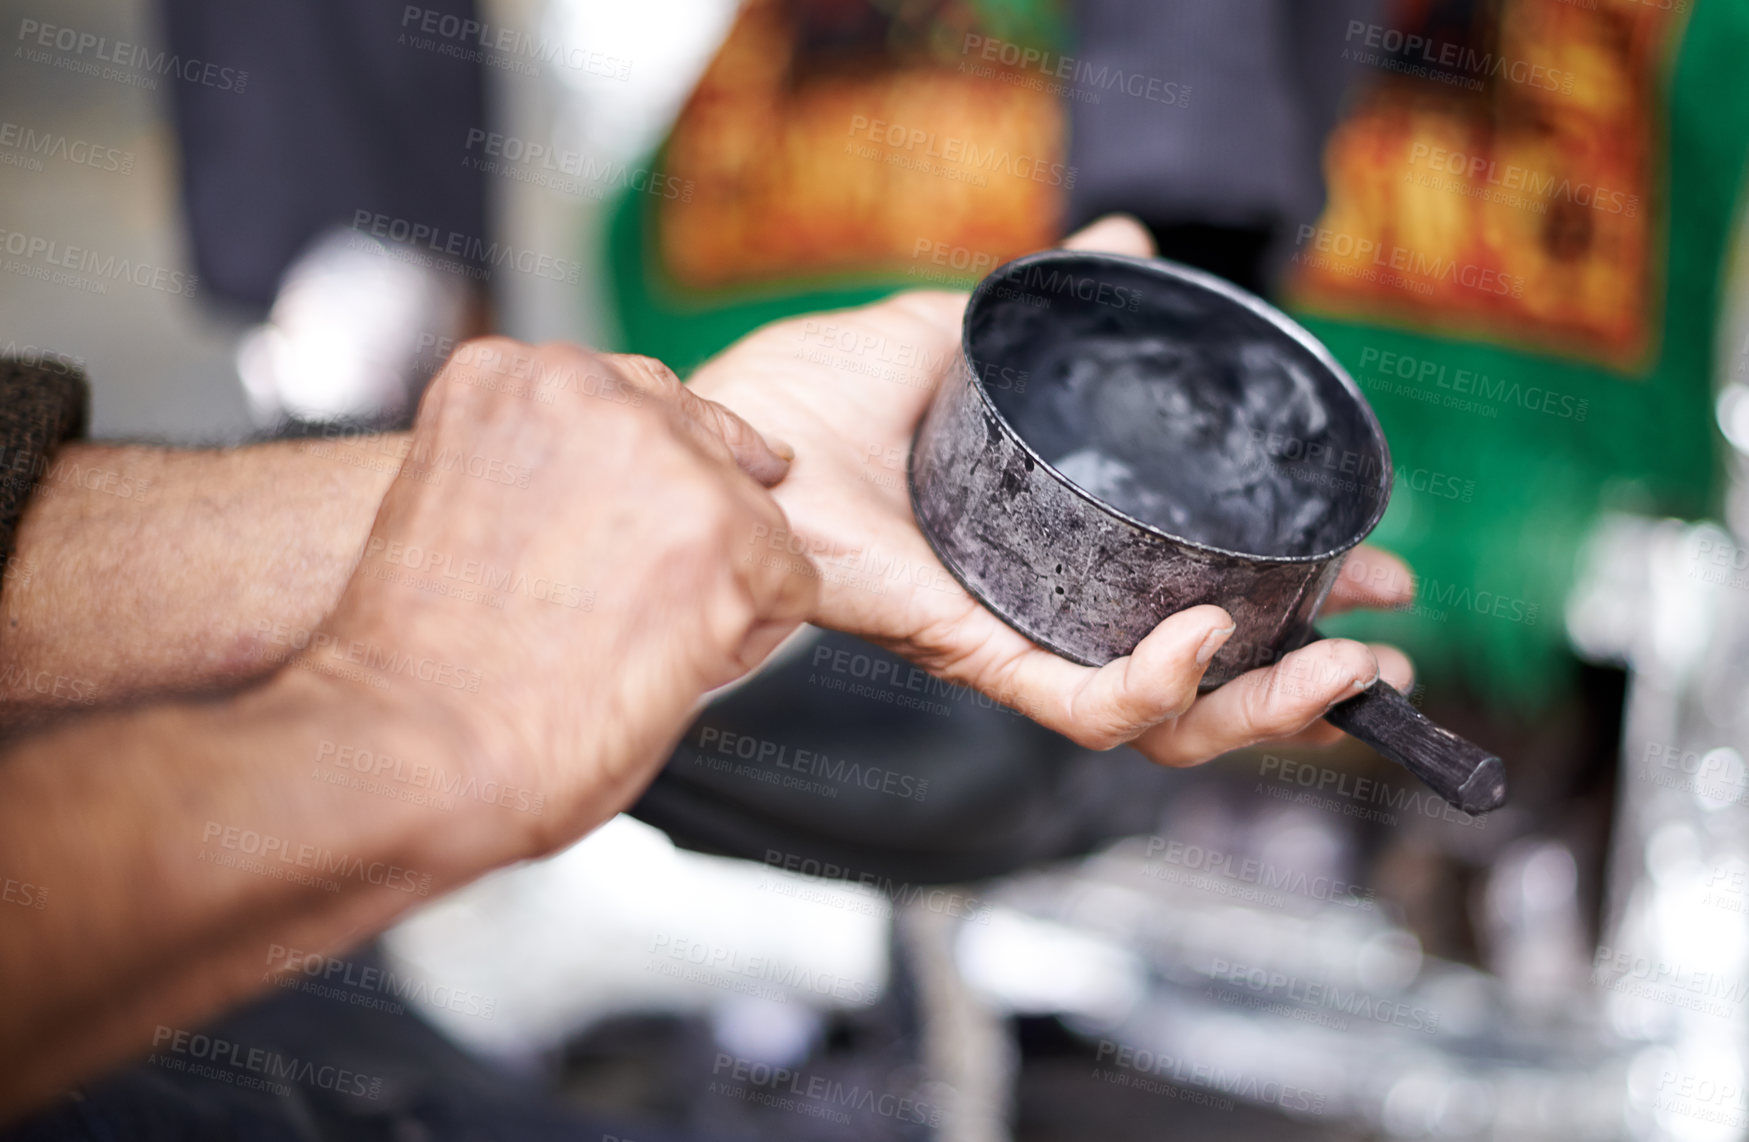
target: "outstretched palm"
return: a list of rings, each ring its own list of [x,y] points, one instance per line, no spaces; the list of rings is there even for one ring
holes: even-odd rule
[[[779,322],[750,335],[700,369],[690,387],[741,414],[769,437],[789,443],[796,453],[789,475],[773,491],[788,517],[791,533],[760,536],[761,556],[809,555],[822,572],[818,623],[885,645],[943,678],[974,687],[1085,745],[1100,749],[1127,742],[1164,764],[1191,764],[1252,742],[1302,732],[1331,705],[1382,673],[1395,684],[1406,685],[1410,668],[1400,652],[1341,640],[1318,642],[1199,698],[1196,689],[1208,658],[1231,631],[1231,619],[1218,606],[1191,607],[1160,624],[1129,656],[1099,668],[1081,667],[1036,646],[980,605],[945,570],[914,521],[904,478],[913,431],[955,357],[965,294],[914,291],[865,307]],[[1364,548],[1355,552],[1331,599],[1331,607],[1402,602],[1408,594],[1408,571],[1391,556]],[[1131,223],[1111,219],[1070,240],[1075,246],[1148,253],[1146,236]]]

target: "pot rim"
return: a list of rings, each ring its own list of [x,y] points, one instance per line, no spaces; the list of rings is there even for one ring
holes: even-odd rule
[[[1236,559],[1269,564],[1307,564],[1333,560],[1362,543],[1378,525],[1388,505],[1394,484],[1394,465],[1383,429],[1359,386],[1322,343],[1288,315],[1261,298],[1217,276],[1168,259],[1079,250],[1051,249],[1015,258],[992,271],[972,291],[961,323],[960,356],[974,390],[988,412],[1027,455],[1061,484],[1098,510],[1143,532],[1197,550]],[[1327,551],[1308,555],[1268,555],[1237,551],[1178,535],[1139,519],[1093,495],[1047,462],[1009,421],[992,398],[973,361],[971,349],[971,324],[974,311],[1015,267],[1078,259],[1121,264],[1158,277],[1198,287],[1239,305],[1294,340],[1331,373],[1356,404],[1379,447],[1383,463],[1380,470],[1381,492],[1373,512],[1353,537]]]

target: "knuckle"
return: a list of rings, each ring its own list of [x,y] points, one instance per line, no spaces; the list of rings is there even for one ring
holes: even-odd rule
[[[728,466],[734,463],[733,443],[722,430],[722,419],[707,411],[703,419],[687,417],[680,422],[686,427],[688,441],[703,455],[719,465]]]
[[[1122,719],[1121,711],[1106,709],[1089,714],[1077,709],[1077,703],[1070,701],[1065,714],[1065,735],[1082,748],[1098,752],[1106,752],[1128,741],[1134,734],[1125,732],[1126,727],[1119,724]]]
[[[1273,737],[1294,733],[1322,715],[1328,704],[1366,670],[1372,656],[1363,645],[1345,639],[1323,640],[1290,655],[1270,671],[1268,685],[1255,687],[1247,694],[1246,717],[1256,737]]]
[[[429,384],[419,406],[416,422],[449,424],[474,418],[483,409],[504,404],[502,386],[479,383],[494,373],[507,373],[515,368],[519,358],[525,359],[531,350],[526,344],[507,337],[491,336],[467,340],[457,347]]]
[[[1238,726],[1243,736],[1252,739],[1269,735],[1279,718],[1281,695],[1278,679],[1272,677],[1268,681],[1246,685],[1240,695],[1241,699]]]
[[[540,363],[557,366],[588,364],[598,356],[585,347],[572,342],[560,340],[548,340],[540,343],[532,348],[533,355]]]
[[[613,359],[622,363],[639,379],[646,380],[655,385],[666,388],[677,388],[680,384],[678,376],[668,365],[656,358],[638,354],[616,354]]]
[[[601,359],[620,383],[659,399],[667,399],[676,396],[683,388],[678,376],[665,364],[657,359],[637,354],[610,354]]]
[[[1108,712],[1097,727],[1095,748],[1102,751],[1112,749],[1129,742],[1153,724],[1176,717],[1181,711],[1175,708],[1165,713],[1158,712],[1167,708],[1163,705],[1156,708],[1153,703],[1144,704],[1127,702]]]
[[[1065,735],[1080,748],[1101,752],[1108,750],[1112,746],[1105,743],[1104,734],[1096,728],[1082,725],[1072,724],[1065,728]]]
[[[701,399],[702,406],[720,438],[726,443],[733,446],[748,442],[752,438],[748,425],[727,408],[713,401]]]
[[[1085,748],[1098,752],[1109,752],[1128,741],[1129,736],[1108,726],[1092,731],[1085,735],[1085,740],[1081,743]]]
[[[1327,687],[1336,688],[1358,680],[1363,680],[1378,670],[1378,663],[1370,648],[1352,639],[1330,640],[1332,644],[1321,681]]]
[[[1317,697],[1353,680],[1356,675],[1365,672],[1372,655],[1363,645],[1346,639],[1331,639],[1321,641],[1303,649],[1282,662],[1283,690],[1294,696]]]
[[[459,345],[439,375],[449,375],[451,380],[464,380],[495,373],[511,373],[528,360],[534,351],[528,344],[504,336],[488,336],[468,340]],[[490,392],[495,390],[481,386],[468,386],[476,391]]]
[[[530,346],[513,338],[500,335],[490,335],[466,339],[455,349],[449,360],[450,364],[481,368],[489,368],[513,364],[518,356],[530,352]]]
[[[523,354],[529,365],[528,371],[540,379],[543,384],[554,385],[560,392],[573,394],[588,392],[593,387],[586,381],[601,373],[612,373],[599,365],[600,358],[585,347],[562,341],[545,341],[536,346],[523,348]]]

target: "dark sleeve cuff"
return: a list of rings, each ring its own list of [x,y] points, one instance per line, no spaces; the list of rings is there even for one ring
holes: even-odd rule
[[[85,433],[88,410],[88,384],[82,371],[64,359],[47,357],[31,359],[0,358],[0,573],[12,556],[16,529],[31,492],[47,468],[49,456],[61,441]]]

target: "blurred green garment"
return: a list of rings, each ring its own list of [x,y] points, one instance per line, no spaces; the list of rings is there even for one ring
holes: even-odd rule
[[[760,324],[795,314],[861,304],[905,288],[969,286],[996,264],[1055,239],[1065,180],[1061,108],[1043,85],[1041,65],[1058,59],[1064,24],[1052,0],[953,0],[931,5],[898,6],[855,0],[755,0],[746,6],[660,152],[670,198],[627,192],[611,209],[607,257],[625,350],[659,356],[682,373]],[[717,255],[719,264],[701,264],[694,247],[726,233],[740,239]],[[684,257],[663,248],[664,227]],[[690,202],[671,197],[674,186],[685,186]],[[1005,57],[1031,66],[1005,66]]]
[[[1394,23],[1421,40],[1352,29],[1344,57],[1368,77],[1325,152],[1330,203],[1320,221],[1293,236],[1286,303],[1354,374],[1382,419],[1398,470],[1391,508],[1373,541],[1406,557],[1417,571],[1417,603],[1405,613],[1344,616],[1331,630],[1405,645],[1431,684],[1460,682],[1501,710],[1535,711],[1560,694],[1573,675],[1561,614],[1583,533],[1605,505],[1694,517],[1712,511],[1718,464],[1711,406],[1724,262],[1731,245],[1749,136],[1749,99],[1738,74],[1749,53],[1749,5],[1703,0],[1691,12],[1626,1],[1505,0],[1497,26]],[[843,104],[829,70],[808,71],[812,30],[801,27],[791,67],[821,104],[827,147],[774,144],[808,159],[831,152],[820,195],[792,170],[780,191],[759,192],[756,175],[711,188],[721,218],[665,215],[672,205],[648,195],[626,195],[612,212],[609,269],[627,349],[662,357],[684,371],[749,330],[781,316],[866,302],[903,287],[968,285],[996,262],[1052,240],[1073,178],[1035,177],[1063,153],[1062,124],[1024,66],[969,84],[970,34],[1057,52],[1067,40],[1049,4],[945,5],[939,26],[884,31],[892,103],[862,90]],[[956,130],[1033,160],[1032,178],[1014,178],[1012,163],[979,186],[959,175],[887,183],[834,222],[833,204],[872,177],[892,177],[893,153],[839,157],[839,136],[868,143],[854,118],[891,105],[919,122],[908,84],[965,83],[929,91],[940,118],[924,124],[934,153]],[[756,171],[773,160],[758,149],[698,164],[687,116],[723,136],[724,94],[741,82],[730,40],[663,151],[669,169]],[[682,220],[704,235],[735,231],[720,253],[684,269],[662,241]],[[810,237],[789,260],[736,274],[736,250],[759,251],[797,228]]]
[[[1399,469],[1391,506],[1373,541],[1408,558],[1418,574],[1417,604],[1407,613],[1352,615],[1331,627],[1404,645],[1431,680],[1460,678],[1497,708],[1535,712],[1572,680],[1563,611],[1583,536],[1603,507],[1692,517],[1713,512],[1720,470],[1712,408],[1725,266],[1737,217],[1749,127],[1749,96],[1740,79],[1749,52],[1749,5],[1703,1],[1694,7],[1522,0],[1508,5],[1492,58],[1449,51],[1432,29],[1419,56],[1460,60],[1439,77],[1385,79],[1352,110],[1325,153],[1330,199],[1323,219],[1294,246],[1292,308],[1354,374],[1379,414]],[[1453,80],[1483,78],[1480,94]]]

